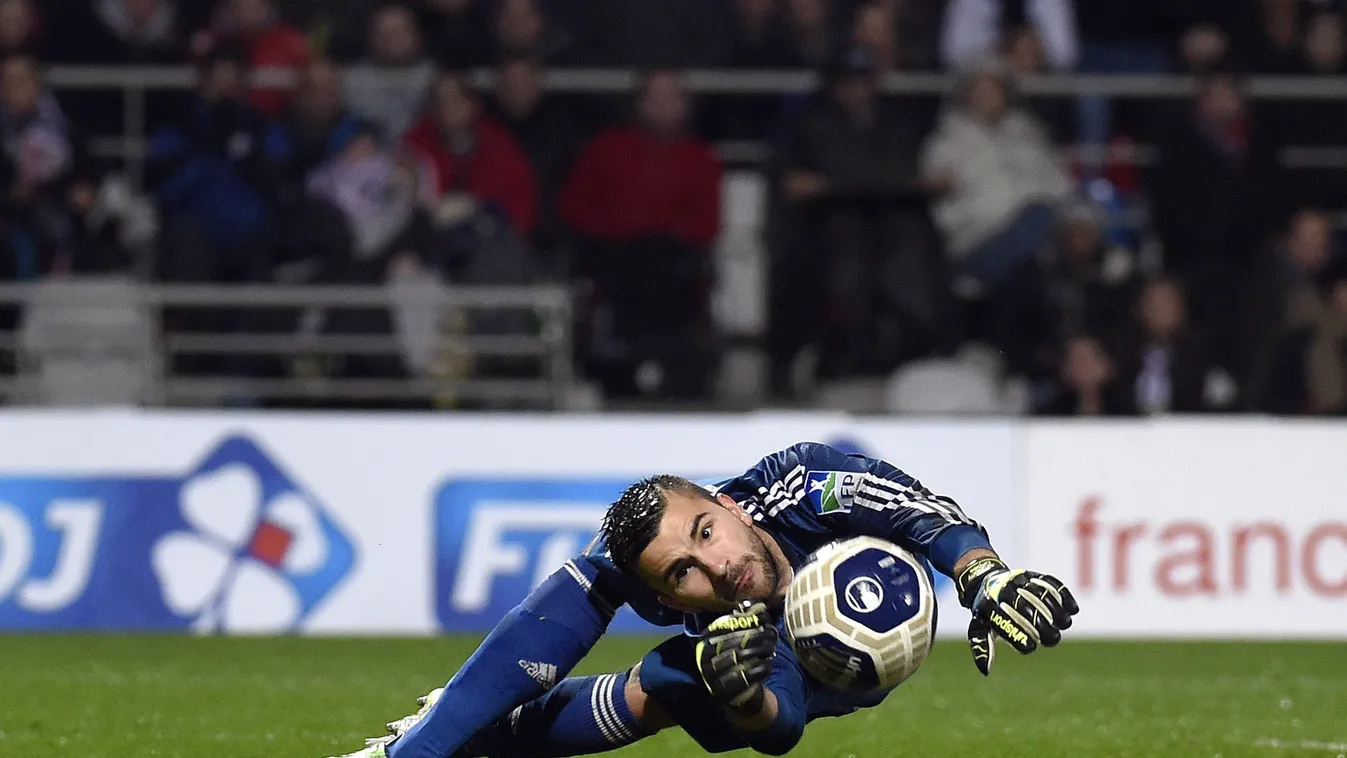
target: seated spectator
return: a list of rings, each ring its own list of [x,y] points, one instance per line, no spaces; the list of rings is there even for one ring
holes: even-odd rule
[[[882,71],[925,70],[939,67],[934,42],[938,36],[938,11],[929,3],[922,0],[865,0],[855,11],[852,24],[851,44],[865,48],[880,64]]]
[[[1296,212],[1282,234],[1259,250],[1247,272],[1239,300],[1242,304],[1243,318],[1240,331],[1245,348],[1242,352],[1247,360],[1239,367],[1247,388],[1246,397],[1255,402],[1263,396],[1274,351],[1285,335],[1287,317],[1295,303],[1315,295],[1320,279],[1338,258],[1334,243],[1332,223],[1328,215],[1319,209],[1307,208]]]
[[[637,369],[645,378],[643,392],[694,398],[707,393],[714,363],[710,309],[712,270],[711,247],[720,229],[721,165],[709,146],[686,131],[687,96],[679,76],[670,70],[648,73],[638,89],[637,123],[604,131],[584,149],[561,196],[561,217],[585,240],[578,263],[581,274],[595,283],[597,303],[610,312],[611,338],[629,352],[616,361],[620,376],[608,384],[612,391],[630,390]]]
[[[834,35],[828,0],[785,0],[786,18],[786,36],[790,49],[789,66],[817,70],[829,62],[834,52]]]
[[[348,69],[344,82],[345,103],[355,115],[380,127],[384,134],[393,139],[399,139],[417,118],[435,76],[435,65],[425,54],[416,18],[409,6],[396,4],[381,7],[372,18],[366,56],[362,62]]]
[[[427,49],[435,56],[441,67],[449,69],[463,69],[493,63],[494,52],[491,42],[493,37],[487,17],[486,3],[479,0],[424,0],[421,4],[421,26]]]
[[[502,64],[491,106],[492,116],[509,130],[529,158],[538,181],[539,219],[532,239],[539,249],[548,249],[559,243],[563,237],[557,205],[560,193],[579,151],[579,128],[571,109],[547,96],[542,90],[541,71],[536,61],[528,58],[513,58]]]
[[[549,64],[565,64],[573,42],[568,31],[549,21],[537,0],[498,0],[495,20],[496,62],[515,57],[530,57]]]
[[[1220,19],[1233,38],[1231,42],[1233,56],[1249,71],[1268,74],[1290,74],[1300,71],[1302,59],[1302,41],[1305,37],[1305,4],[1298,0],[1246,0],[1242,2],[1220,1],[1226,6]]]
[[[1344,17],[1340,12],[1323,11],[1313,15],[1308,22],[1303,48],[1303,72],[1316,76],[1340,76],[1347,71],[1347,31],[1344,27]]]
[[[935,274],[938,257],[934,236],[927,224],[917,181],[919,132],[906,110],[879,99],[877,64],[866,50],[857,48],[836,59],[826,70],[824,89],[795,124],[785,150],[782,194],[793,204],[802,260],[793,263],[778,257],[774,265],[786,269],[773,274],[796,277],[790,296],[784,293],[778,309],[799,310],[799,302],[812,301],[817,305],[798,314],[778,313],[779,326],[816,338],[824,353],[819,364],[825,377],[890,372],[899,362],[929,348],[945,313],[943,279]],[[787,362],[792,357],[781,353],[776,359]],[[808,314],[813,324],[800,320]]]
[[[0,63],[0,138],[3,142],[3,154],[0,158],[0,179],[3,186],[3,202],[0,206],[0,217],[6,250],[0,256],[0,280],[25,280],[44,276],[51,271],[58,256],[69,253],[68,220],[65,207],[65,198],[75,164],[75,151],[65,116],[55,98],[44,89],[39,64],[30,54],[13,52]]]
[[[1234,385],[1211,359],[1203,337],[1188,320],[1184,292],[1177,280],[1171,277],[1161,277],[1148,283],[1139,297],[1135,318],[1125,331],[1115,352],[1119,369],[1118,374],[1133,406],[1142,414],[1197,413],[1221,409],[1234,400]]]
[[[1301,294],[1292,305],[1273,358],[1268,380],[1258,398],[1257,409],[1265,412],[1292,415],[1347,416],[1347,262],[1339,260],[1322,272],[1312,290]]]
[[[728,56],[725,62],[728,67],[743,69],[767,69],[788,65],[791,56],[779,0],[734,0],[732,14],[732,38]]]
[[[969,71],[961,85],[955,104],[944,113],[937,131],[926,143],[922,160],[922,177],[936,197],[934,214],[957,276],[969,279],[979,286],[996,290],[1021,266],[1028,264],[1047,242],[1054,224],[1054,205],[1066,198],[1071,188],[1042,124],[1012,100],[1011,82],[1000,67],[981,67]]]
[[[222,0],[216,11],[214,21],[210,28],[196,35],[191,44],[193,54],[200,56],[216,46],[240,47],[248,51],[250,66],[254,68],[302,68],[309,61],[311,54],[309,43],[300,31],[282,20],[271,0]],[[249,96],[250,104],[265,117],[273,117],[281,112],[289,100],[289,93],[282,89],[258,87]]]
[[[1239,349],[1229,314],[1238,312],[1237,285],[1240,269],[1248,263],[1253,247],[1262,241],[1278,210],[1272,183],[1276,179],[1274,150],[1248,107],[1238,81],[1231,74],[1218,72],[1202,78],[1192,106],[1159,142],[1159,160],[1149,185],[1156,227],[1164,244],[1166,266],[1189,281],[1202,283],[1192,293],[1193,316],[1212,341],[1211,349],[1222,365],[1231,366]]]
[[[1002,50],[1010,75],[1017,80],[1026,77],[1044,75],[1050,73],[1041,39],[1032,27],[1022,26],[1009,31],[1003,41]],[[1070,144],[1074,142],[1075,126],[1075,107],[1065,99],[1053,97],[1040,97],[1026,103],[1026,107],[1048,127],[1054,142],[1058,144]]]
[[[220,47],[198,65],[198,85],[186,119],[151,135],[147,158],[147,179],[165,217],[165,247],[160,274],[169,281],[255,280],[264,274],[266,259],[264,240],[270,223],[270,173],[263,149],[264,121],[245,101],[246,51]]]
[[[337,154],[341,146],[347,143],[362,125],[343,105],[337,71],[329,61],[320,59],[312,62],[301,72],[294,98],[281,118],[268,129],[265,146],[267,158],[272,164],[278,183],[279,201],[284,205],[294,201],[301,194],[311,171]]]
[[[1036,30],[1043,44],[1050,68],[1057,71],[1074,69],[1079,58],[1079,42],[1073,0],[1027,0],[1021,3],[1005,3],[994,0],[952,0],[947,7],[941,39],[941,59],[947,68],[960,70],[997,54],[1005,34],[1018,26],[1029,26]],[[1021,9],[1022,17],[1011,11]]]
[[[32,0],[0,0],[0,55],[8,55],[21,52],[41,56],[47,52],[45,44],[46,36],[43,32],[45,19],[40,15]]]
[[[1035,415],[1048,416],[1100,417],[1127,415],[1132,412],[1124,391],[1117,381],[1117,368],[1101,342],[1093,336],[1077,335],[1066,340],[1056,380],[1046,391],[1045,396],[1035,409]]]
[[[461,74],[444,72],[435,82],[429,111],[412,128],[405,137],[407,147],[430,168],[435,195],[442,199],[441,215],[447,220],[461,211],[470,216],[482,209],[504,220],[521,235],[531,235],[537,220],[537,181],[526,156],[505,128],[484,114],[477,94],[471,90]]]
[[[73,12],[60,19],[59,33],[52,41],[52,58],[61,62],[109,64],[172,64],[184,62],[186,55],[186,46],[179,22],[176,3],[172,0],[91,0],[83,12]]]
[[[1056,349],[1072,335],[1090,334],[1112,339],[1120,334],[1141,287],[1140,274],[1132,251],[1110,243],[1105,235],[1103,212],[1092,200],[1081,198],[1065,211],[1053,244],[1048,246],[1042,260],[1020,269],[997,301],[991,332],[995,346],[1005,354],[1009,372],[1036,378],[1055,373]]]

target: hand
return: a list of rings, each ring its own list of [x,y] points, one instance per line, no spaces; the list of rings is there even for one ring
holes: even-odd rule
[[[984,676],[989,674],[994,657],[994,635],[1000,636],[1023,654],[1032,653],[1040,644],[1051,648],[1061,641],[1061,631],[1072,627],[1071,617],[1079,612],[1079,606],[1068,588],[1054,577],[1026,570],[1009,569],[999,559],[988,557],[974,560],[958,575],[957,584],[961,604],[972,611],[973,617],[968,630],[968,639],[975,664]]]
[[[772,672],[778,634],[764,604],[758,603],[734,611],[713,621],[697,644],[695,651],[697,665],[704,682],[715,699],[738,716],[750,717],[762,710],[764,698],[763,683]]]

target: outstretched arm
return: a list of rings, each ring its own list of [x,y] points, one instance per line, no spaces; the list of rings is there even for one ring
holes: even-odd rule
[[[567,675],[604,633],[620,601],[600,562],[581,556],[568,562],[511,611],[496,627],[448,683],[438,701],[425,717],[388,748],[390,758],[449,758],[475,735],[526,701],[533,700]]]

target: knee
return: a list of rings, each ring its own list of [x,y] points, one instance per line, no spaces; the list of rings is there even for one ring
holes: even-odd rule
[[[643,689],[640,682],[640,663],[630,671],[624,690],[627,707],[643,728],[652,733],[668,728],[674,725],[672,718],[665,713]]]

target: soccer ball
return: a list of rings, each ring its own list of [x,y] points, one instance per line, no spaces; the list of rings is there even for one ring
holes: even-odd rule
[[[895,544],[872,537],[858,537],[830,543],[817,551],[797,570],[786,597],[785,616],[788,639],[806,671],[826,686],[851,693],[888,690],[912,676],[929,653],[936,626],[936,603],[931,578],[922,562]]]

